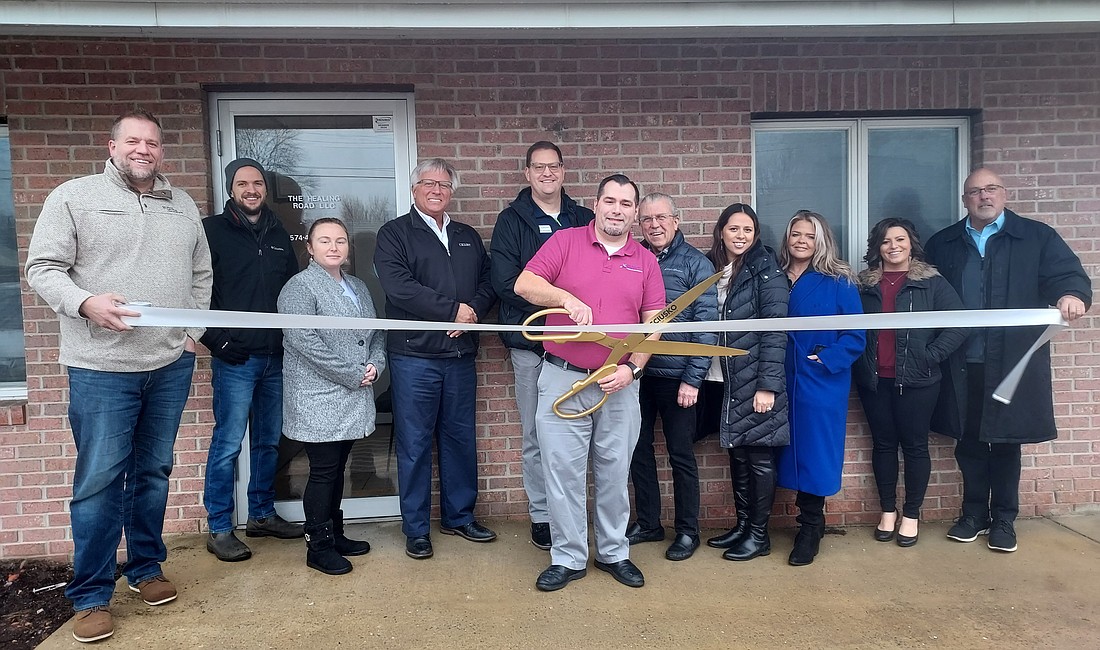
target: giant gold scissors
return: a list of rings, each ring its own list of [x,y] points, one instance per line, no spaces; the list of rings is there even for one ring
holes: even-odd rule
[[[551,341],[558,343],[575,342],[593,342],[610,349],[606,362],[586,377],[573,383],[572,388],[553,403],[552,408],[555,414],[564,419],[577,419],[592,414],[604,404],[608,397],[606,392],[599,402],[590,408],[574,413],[563,412],[560,407],[563,403],[594,383],[616,372],[619,358],[632,353],[692,356],[740,356],[748,353],[744,350],[714,345],[685,342],[649,340],[647,333],[632,333],[620,339],[601,332],[581,332],[534,334],[524,331],[523,336],[529,340],[538,342]],[[670,321],[720,279],[722,272],[720,271],[687,291],[650,319],[646,324],[659,324]],[[561,308],[551,308],[535,312],[524,321],[523,325],[528,326],[536,319],[549,314],[569,314],[568,310]]]

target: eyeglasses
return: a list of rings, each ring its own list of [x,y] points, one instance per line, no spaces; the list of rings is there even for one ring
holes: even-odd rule
[[[964,193],[966,196],[974,198],[979,196],[983,193],[991,195],[995,194],[1005,189],[1003,186],[996,184],[993,184],[982,187],[968,189]]]
[[[563,164],[559,162],[554,163],[536,163],[529,165],[529,169],[539,174],[543,173],[545,171],[549,171],[552,173],[556,173],[563,168]]]
[[[644,217],[639,220],[642,225],[648,225],[655,222],[659,224],[664,225],[676,218],[677,216],[673,214],[659,214],[655,215]]]
[[[453,191],[455,185],[451,182],[443,181],[443,182],[430,179],[423,179],[415,183],[429,190],[439,189],[445,191]]]

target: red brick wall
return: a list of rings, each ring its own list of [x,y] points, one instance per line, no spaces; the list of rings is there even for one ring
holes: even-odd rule
[[[567,186],[574,196],[590,202],[597,180],[610,171],[625,171],[648,190],[673,194],[684,209],[684,229],[698,246],[722,206],[750,198],[750,112],[978,110],[972,159],[993,166],[1010,185],[1010,205],[1023,215],[1037,215],[1056,226],[1095,276],[1100,263],[1100,141],[1100,39],[1094,34],[980,39],[941,38],[631,42],[283,42],[225,43],[184,40],[0,38],[0,87],[11,135],[18,234],[23,255],[40,205],[49,190],[68,178],[98,171],[106,157],[106,131],[114,116],[138,103],[161,116],[166,129],[167,174],[209,211],[211,195],[204,94],[208,84],[327,85],[409,84],[415,87],[418,154],[454,159],[464,182],[451,212],[489,236],[495,215],[523,184],[521,156],[529,143],[542,138],[561,142],[569,167]],[[25,292],[29,401],[0,415],[0,557],[70,554],[65,501],[70,494],[74,449],[65,422],[66,381],[57,359],[57,324],[50,310],[32,294]],[[1022,516],[1097,509],[1100,502],[1100,418],[1094,405],[1100,395],[1100,336],[1088,320],[1060,336],[1054,350],[1059,441],[1026,448],[1022,489]],[[479,514],[490,517],[526,516],[510,369],[495,337],[488,337],[481,356],[478,430],[482,479]],[[202,474],[211,423],[209,365],[202,360],[180,432],[166,531],[195,532],[203,525]],[[868,523],[877,519],[877,503],[869,462],[870,443],[858,404],[852,401],[844,491],[828,503],[830,524]],[[711,440],[699,445],[706,526],[723,526],[732,511],[726,454]],[[933,477],[924,516],[930,519],[950,519],[959,504],[959,480],[949,444],[937,437],[933,449]],[[790,524],[791,495],[782,496],[780,524]]]

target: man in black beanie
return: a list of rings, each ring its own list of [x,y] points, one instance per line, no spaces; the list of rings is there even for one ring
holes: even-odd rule
[[[275,513],[273,485],[282,428],[282,334],[280,329],[238,329],[208,328],[200,341],[211,351],[214,425],[207,463],[204,494],[210,532],[206,549],[223,561],[248,560],[252,551],[233,534],[234,478],[246,426],[250,432],[250,461],[246,537],[302,538],[303,526],[287,522]],[[260,163],[247,157],[231,161],[225,168],[226,189],[230,196],[222,213],[202,220],[211,251],[214,279],[211,310],[277,312],[277,298],[284,284],[300,270],[287,232],[265,202],[267,195],[266,172]]]

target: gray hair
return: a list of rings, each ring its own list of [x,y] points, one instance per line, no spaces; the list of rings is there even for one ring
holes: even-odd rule
[[[648,194],[640,200],[638,208],[640,213],[641,208],[648,203],[659,201],[667,201],[671,209],[672,214],[679,218],[679,213],[672,197],[664,193],[657,192],[653,192]]]
[[[410,189],[412,189],[421,179],[424,174],[431,171],[440,171],[444,172],[448,175],[455,190],[457,190],[459,186],[457,175],[457,171],[453,165],[447,161],[441,158],[432,158],[420,162],[412,170],[410,176]]]

